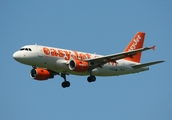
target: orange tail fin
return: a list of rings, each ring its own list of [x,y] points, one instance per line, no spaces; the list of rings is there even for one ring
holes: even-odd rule
[[[143,47],[145,34],[144,32],[137,32],[137,33],[134,37],[130,42],[126,48],[125,48],[124,52],[132,50],[138,49]],[[140,63],[141,55],[141,51],[140,53],[136,53],[138,54],[131,57],[123,58],[126,60],[127,60]]]

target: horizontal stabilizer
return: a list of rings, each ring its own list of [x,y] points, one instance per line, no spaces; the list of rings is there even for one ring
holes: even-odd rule
[[[131,66],[135,69],[140,68],[153,65],[156,64],[163,62],[166,62],[164,61],[153,61],[155,62],[150,62],[137,65]]]

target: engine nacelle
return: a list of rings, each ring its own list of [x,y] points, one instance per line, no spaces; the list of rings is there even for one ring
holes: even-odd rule
[[[84,61],[78,60],[71,60],[69,63],[69,69],[77,72],[83,72],[88,71],[89,65],[89,63]]]
[[[36,80],[48,80],[50,78],[54,78],[54,75],[51,74],[50,71],[46,70],[48,69],[39,68],[35,68],[37,69],[32,69],[30,73],[31,78],[35,79]]]

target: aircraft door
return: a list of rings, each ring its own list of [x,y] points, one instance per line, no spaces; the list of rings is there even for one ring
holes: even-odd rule
[[[39,46],[37,46],[38,52],[38,57],[43,57],[43,52],[41,47]]]

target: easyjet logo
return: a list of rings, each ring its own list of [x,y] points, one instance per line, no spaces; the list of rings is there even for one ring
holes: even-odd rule
[[[133,40],[133,42],[128,51],[136,49],[137,44],[140,42],[141,38],[141,36],[139,34],[136,39]]]
[[[91,54],[85,53],[81,53],[76,51],[72,51],[57,49],[44,47],[43,50],[42,48],[44,54],[48,56],[59,57],[64,58],[66,60],[70,60],[71,58],[76,59],[84,60],[87,59],[91,59]],[[108,65],[110,65],[114,66],[115,63],[117,67],[118,62],[117,64],[117,62],[112,60],[113,61],[108,62]],[[80,64],[82,63],[78,64],[81,66],[85,66],[85,64]],[[95,54],[94,58],[98,58],[100,56],[96,56]]]
[[[91,55],[87,53],[86,54],[77,52],[78,51],[72,51],[57,49],[44,47],[43,49],[43,53],[46,55],[57,57],[60,57],[65,59],[66,60],[70,60],[72,56],[73,59],[82,59],[80,60],[90,59],[91,57]]]

